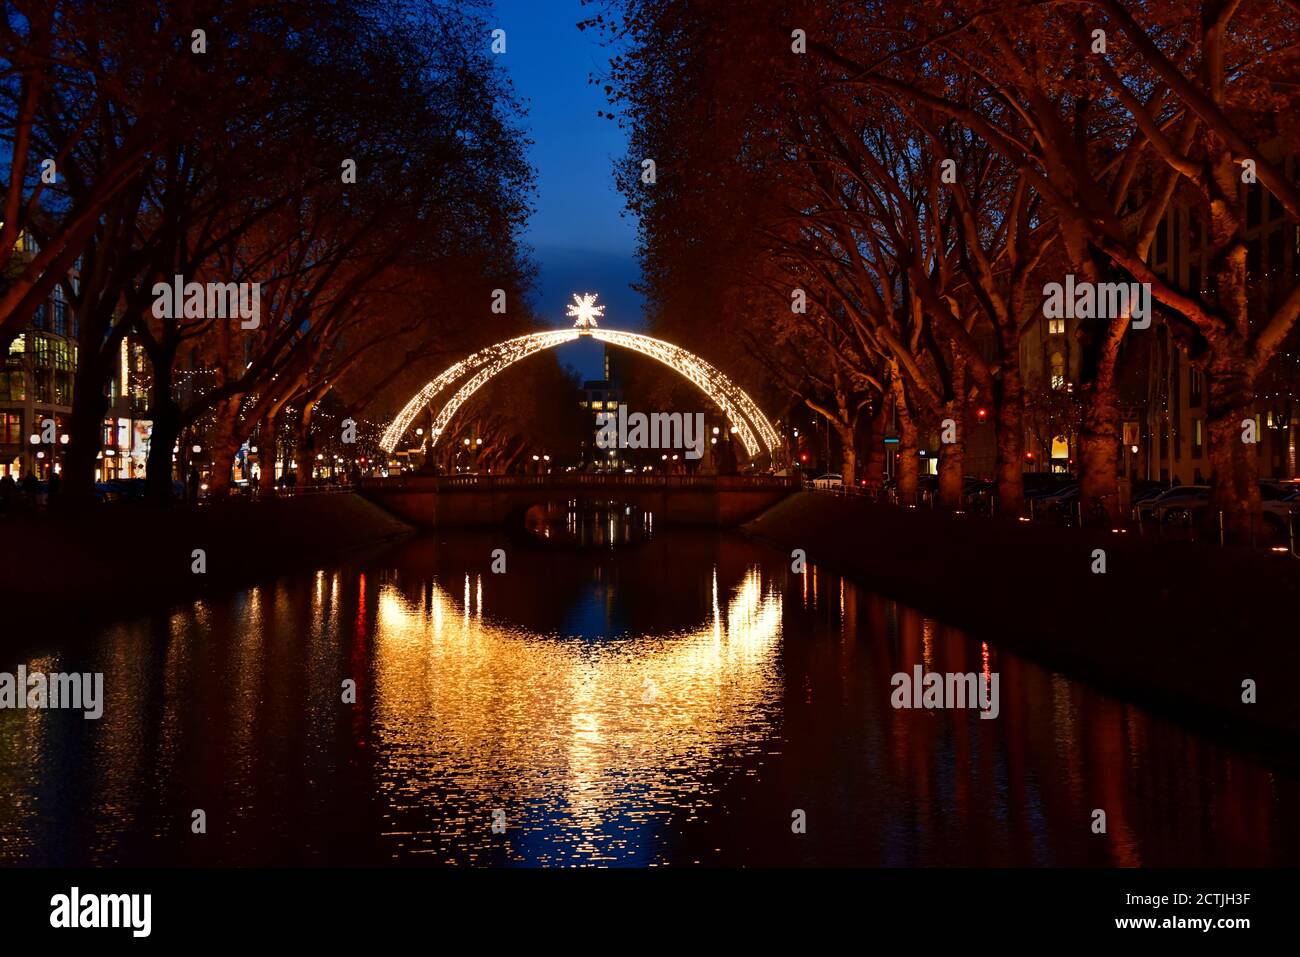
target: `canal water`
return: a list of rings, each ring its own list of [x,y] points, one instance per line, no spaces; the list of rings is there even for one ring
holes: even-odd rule
[[[98,722],[67,711],[0,710],[0,864],[5,865],[835,865],[1249,865],[1300,864],[1300,779],[1294,767],[1238,752],[1043,668],[865,589],[816,567],[792,574],[790,557],[739,536],[653,528],[648,517],[617,512],[565,516],[560,509],[518,533],[445,532],[403,543],[375,558],[321,567],[78,634],[60,629],[0,670],[104,672],[105,712]],[[920,665],[926,671],[998,674],[998,717],[981,720],[978,710],[895,710],[891,678]],[[1094,833],[1094,810],[1105,810],[1106,834]]]

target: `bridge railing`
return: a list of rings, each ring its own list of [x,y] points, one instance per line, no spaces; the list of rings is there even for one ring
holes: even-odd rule
[[[728,490],[798,488],[798,478],[763,475],[673,475],[574,473],[543,475],[408,475],[362,480],[362,488],[379,490],[401,488],[418,488],[422,490],[488,490],[495,489],[592,487],[607,488],[694,488],[712,490]]]

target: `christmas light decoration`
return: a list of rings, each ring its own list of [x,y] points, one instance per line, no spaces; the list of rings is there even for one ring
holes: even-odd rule
[[[381,447],[390,452],[395,448],[420,411],[453,384],[482,366],[495,363],[499,364],[498,371],[536,351],[576,339],[579,334],[571,329],[558,332],[530,334],[500,343],[476,353],[454,364],[420,390],[399,413],[385,431],[380,441]],[[436,444],[440,427],[436,425],[430,441]],[[515,357],[507,361],[501,361],[511,355]],[[540,341],[546,344],[535,345]]]
[[[596,324],[596,318],[603,317],[605,306],[595,306],[596,294],[585,293],[581,295],[573,294],[574,304],[567,307],[567,316],[575,319],[575,328],[594,328]]]
[[[572,329],[534,333],[511,339],[479,351],[448,368],[415,395],[388,426],[379,444],[391,454],[422,409],[455,384],[461,384],[435,416],[430,444],[435,446],[452,418],[471,396],[505,368],[539,351],[573,341],[581,335],[641,353],[673,369],[697,386],[722,410],[751,459],[764,451],[774,456],[782,443],[774,428],[751,398],[714,366],[686,350],[665,341],[636,333],[596,328],[596,319],[603,316],[604,306],[595,306],[595,294],[574,295],[574,304],[568,307],[568,316],[576,320]]]

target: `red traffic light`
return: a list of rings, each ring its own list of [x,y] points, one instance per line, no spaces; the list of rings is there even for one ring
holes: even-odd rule
[[[976,413],[978,418],[981,422],[985,420],[987,416],[987,409],[983,407],[979,407]]]
[[[800,462],[808,462],[808,457],[807,453],[801,453],[799,457]]]

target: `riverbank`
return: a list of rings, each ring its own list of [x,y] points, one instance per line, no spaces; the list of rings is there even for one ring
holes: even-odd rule
[[[1300,670],[1300,563],[1289,556],[1144,539],[1136,536],[993,522],[980,518],[877,505],[864,500],[805,492],[790,497],[744,527],[746,532],[785,550],[803,548],[810,563],[830,568],[983,639],[1131,700],[1156,707],[1212,731],[1291,741],[1300,736],[1300,695],[1291,683]],[[1242,703],[1242,682],[1248,678],[1256,682],[1258,704]],[[1094,549],[1105,550],[1105,574],[1094,573]]]
[[[0,603],[8,621],[24,616],[40,620],[67,615],[112,616],[259,580],[392,541],[411,532],[410,527],[359,495],[342,493],[253,502],[239,501],[156,509],[141,505],[106,505],[81,513],[12,514],[0,517]],[[196,574],[194,550],[202,550],[205,571]]]

